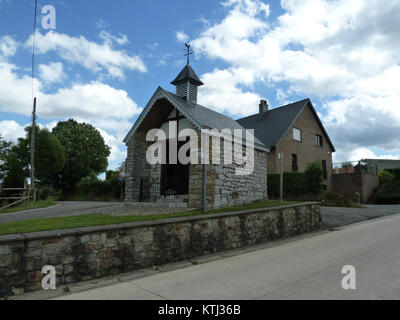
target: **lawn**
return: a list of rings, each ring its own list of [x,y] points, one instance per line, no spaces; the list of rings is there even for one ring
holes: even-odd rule
[[[31,202],[27,204],[12,208],[8,208],[6,209],[0,210],[0,214],[16,212],[27,210],[42,208],[47,208],[45,207],[53,206],[57,204],[57,202],[51,199],[47,200],[40,200],[36,202],[35,203]]]
[[[100,214],[88,214],[76,216],[27,220],[14,222],[2,223],[0,225],[0,235],[35,232],[42,231],[72,228],[115,224],[153,220],[157,220],[170,218],[190,216],[213,213],[245,210],[250,209],[276,207],[276,206],[294,204],[299,202],[285,202],[281,203],[278,201],[260,201],[246,205],[236,206],[225,208],[210,210],[206,212],[198,211],[190,211],[186,212],[152,215],[115,216]]]

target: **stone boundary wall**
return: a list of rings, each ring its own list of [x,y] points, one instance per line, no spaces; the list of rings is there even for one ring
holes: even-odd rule
[[[53,265],[57,272],[57,285],[87,280],[181,260],[189,259],[194,257],[250,245],[316,230],[321,227],[320,203],[305,203],[296,205],[185,217],[162,220],[70,229],[4,236],[0,236],[0,296],[16,294],[41,289],[42,269],[43,265]]]

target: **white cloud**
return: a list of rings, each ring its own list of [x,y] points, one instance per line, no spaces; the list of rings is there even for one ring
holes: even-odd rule
[[[2,120],[4,121],[0,121],[0,133],[4,139],[15,142],[17,142],[18,138],[23,137],[25,136],[25,132],[24,130],[25,126],[19,125],[16,121],[12,120]]]
[[[362,148],[357,148],[341,154],[336,154],[334,155],[335,159],[334,162],[359,161],[363,159],[384,159],[399,160],[400,158],[400,154],[389,154],[387,153],[383,155],[378,155],[372,151],[373,150],[367,148],[361,147]]]
[[[140,113],[142,109],[129,97],[126,91],[117,89],[103,83],[96,81],[84,84],[80,83],[74,84],[70,87],[60,88],[53,93],[44,93],[41,81],[35,79],[37,102],[37,110],[38,120],[50,119],[63,120],[73,118],[80,122],[89,123],[98,128],[106,142],[112,148],[109,160],[109,167],[114,168],[126,158],[126,149],[122,141],[132,125],[131,118]],[[11,64],[0,62],[0,107],[0,111],[17,113],[30,117],[32,108],[31,91],[31,78],[27,76],[20,76],[16,73],[17,67]],[[0,131],[6,138],[15,141],[19,137],[24,136],[24,127],[16,122],[16,121],[0,121]],[[52,121],[44,126],[50,130],[56,125],[57,121]]]
[[[189,40],[189,36],[182,31],[177,31],[176,33],[176,37],[178,41],[183,42],[187,42]]]
[[[113,135],[112,135],[105,131],[106,130],[98,129],[101,134],[106,144],[107,145],[111,148],[111,152],[109,157],[108,159],[109,163],[109,167],[110,167],[114,168],[118,166],[118,164],[125,160],[126,156],[126,148],[122,141]]]
[[[120,34],[120,37],[118,37],[107,32],[103,30],[103,31],[100,32],[99,36],[104,42],[106,44],[112,47],[113,43],[117,43],[119,45],[124,45],[129,43],[129,41],[126,35],[124,34]]]
[[[38,66],[39,74],[40,79],[44,81],[46,83],[57,83],[64,79],[66,75],[63,70],[63,64],[59,62],[52,62],[47,65],[41,64]]]
[[[35,80],[37,90],[36,94],[38,101],[38,116],[51,119],[74,117],[80,117],[89,118],[94,120],[99,119],[109,120],[114,119],[128,119],[138,114],[141,110],[133,100],[128,95],[126,91],[117,89],[103,83],[95,81],[85,84],[75,84],[67,88],[60,88],[54,93],[49,94],[42,91],[42,85],[40,81]],[[16,66],[8,63],[0,63],[0,98],[0,111],[13,112],[30,116],[32,106],[31,95],[31,78],[27,76],[19,77],[16,73]]]
[[[256,83],[279,87],[282,83],[289,85],[284,96],[281,91],[277,91],[278,100],[286,100],[290,93],[307,96],[311,95],[316,96],[323,102],[323,108],[318,110],[322,115],[332,139],[339,152],[344,149],[349,155],[352,150],[373,147],[383,154],[392,150],[398,153],[400,146],[398,139],[400,135],[400,82],[395,80],[400,78],[400,43],[398,39],[400,35],[400,1],[385,2],[383,7],[381,1],[357,0],[352,1],[344,0],[331,1],[325,0],[282,0],[281,5],[285,12],[274,21],[270,21],[266,4],[258,0],[230,0],[223,3],[227,11],[226,16],[220,21],[207,26],[197,39],[192,41],[196,54],[225,61],[229,66],[224,70],[218,69],[201,77],[205,85],[201,92],[201,99],[219,110],[224,110],[232,114],[240,114],[240,105],[244,106],[243,111],[248,114],[253,113],[259,101],[247,97]],[[244,77],[237,76],[240,70],[246,70]],[[232,101],[236,101],[237,107],[232,107]],[[218,87],[217,81],[223,81]]]
[[[124,78],[124,70],[136,70],[142,72],[146,72],[147,68],[142,60],[139,56],[131,55],[121,50],[117,50],[112,47],[112,42],[116,41],[122,43],[127,41],[127,37],[109,39],[100,44],[87,40],[84,36],[76,37],[72,37],[68,35],[50,31],[45,34],[37,33],[36,38],[36,50],[37,54],[45,54],[54,50],[63,59],[69,62],[79,64],[88,69],[94,72],[106,71],[110,77]],[[27,46],[31,45],[32,39],[32,35],[26,43]]]
[[[255,113],[258,109],[258,105],[261,97],[251,91],[245,91],[239,88],[238,84],[242,82],[252,83],[252,74],[243,69],[227,70],[221,70],[217,69],[212,72],[202,75],[202,80],[206,85],[199,88],[199,103],[221,112],[226,111],[233,115],[246,115],[250,113]]]
[[[9,57],[14,56],[17,50],[18,46],[18,44],[12,37],[8,36],[4,36],[0,37],[0,61],[3,60],[7,59]]]

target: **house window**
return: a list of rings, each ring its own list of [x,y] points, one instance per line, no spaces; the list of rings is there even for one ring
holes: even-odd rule
[[[321,135],[315,135],[315,145],[321,147],[323,146],[323,140]]]
[[[292,170],[293,172],[297,172],[298,170],[297,156],[296,154],[292,154]]]
[[[327,179],[328,178],[327,171],[327,164],[326,160],[322,160],[322,169],[323,179]]]
[[[293,129],[293,138],[296,142],[297,141],[301,142],[302,140],[302,133],[300,129],[294,128]]]

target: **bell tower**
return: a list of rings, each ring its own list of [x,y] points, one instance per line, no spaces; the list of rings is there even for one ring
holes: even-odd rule
[[[189,63],[189,57],[192,52],[189,44],[185,44],[187,48],[187,54],[184,56],[187,56],[187,64],[178,75],[171,83],[176,86],[176,94],[181,97],[185,99],[189,103],[195,105],[197,104],[197,99],[198,87],[203,84],[198,77],[192,68]]]

